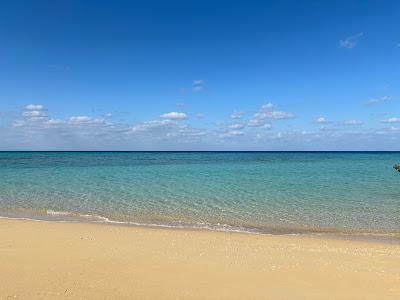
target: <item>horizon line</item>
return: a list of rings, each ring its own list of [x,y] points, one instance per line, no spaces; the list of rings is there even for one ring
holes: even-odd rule
[[[122,153],[147,152],[162,152],[171,153],[188,152],[199,153],[203,152],[208,153],[218,152],[233,153],[237,152],[238,153],[249,153],[253,152],[266,153],[300,152],[311,152],[309,153],[316,152],[328,152],[333,153],[331,152],[341,153],[346,152],[350,153],[359,152],[364,152],[368,153],[375,152],[399,152],[400,154],[400,150],[0,150],[0,153],[11,152],[66,152],[64,153],[71,152],[107,152],[111,153],[113,152],[118,153],[118,152]]]

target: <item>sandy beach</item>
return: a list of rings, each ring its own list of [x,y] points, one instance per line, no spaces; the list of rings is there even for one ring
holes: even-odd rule
[[[294,236],[269,236],[234,233],[128,227],[96,224],[50,222],[0,219],[0,299],[296,299],[400,299],[400,245]]]

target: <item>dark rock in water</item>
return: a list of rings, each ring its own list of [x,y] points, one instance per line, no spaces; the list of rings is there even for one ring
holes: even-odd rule
[[[400,165],[396,165],[395,164],[394,169],[400,172]]]

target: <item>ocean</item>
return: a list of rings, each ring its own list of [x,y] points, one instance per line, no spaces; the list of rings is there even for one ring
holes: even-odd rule
[[[191,228],[271,234],[312,234],[357,237],[387,238],[400,241],[400,173],[394,170],[393,166],[400,161],[400,152],[0,152],[0,216],[4,217],[67,221],[98,222],[134,225]]]

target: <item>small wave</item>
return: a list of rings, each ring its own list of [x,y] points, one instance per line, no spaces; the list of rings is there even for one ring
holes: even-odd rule
[[[47,209],[46,214],[54,216],[63,216],[72,215],[72,213],[68,212],[60,211],[48,210]]]
[[[92,214],[82,214],[65,211],[45,210],[45,215],[38,213],[12,213],[0,212],[0,218],[13,219],[19,219],[39,221],[77,222],[99,223],[132,226],[160,228],[181,229],[204,230],[212,231],[229,232],[263,235],[277,235],[314,236],[321,236],[337,238],[370,240],[391,241],[399,242],[400,237],[399,233],[380,233],[358,232],[346,232],[331,230],[316,229],[312,230],[284,230],[275,228],[252,228],[239,226],[235,226],[227,224],[202,222],[190,223],[179,221],[168,223],[143,222],[127,221],[114,220],[104,216]]]
[[[62,211],[46,210],[46,214],[34,214],[30,213],[26,214],[4,213],[5,212],[0,213],[0,218],[9,219],[31,220],[36,221],[45,221],[68,222],[82,222],[99,223],[121,225],[132,226],[147,227],[160,228],[205,230],[214,231],[231,232],[255,234],[264,234],[271,235],[268,233],[260,232],[256,230],[219,223],[215,224],[210,224],[203,222],[194,223],[190,224],[179,221],[170,224],[164,223],[142,222],[113,220],[109,218],[100,215],[84,214]]]
[[[97,215],[83,214],[79,214],[79,217],[90,220],[90,221],[107,222],[111,222],[108,218],[101,216]]]
[[[127,221],[123,221],[113,220],[103,216],[86,214],[81,214],[78,216],[88,221],[99,223],[106,223],[124,225],[140,226],[151,227],[170,228],[187,229],[201,229],[214,231],[235,232],[243,233],[262,234],[262,233],[255,230],[239,227],[232,226],[227,224],[221,224],[219,223],[215,225],[201,222],[194,224],[188,224],[178,221],[172,224],[160,223],[141,222]]]

